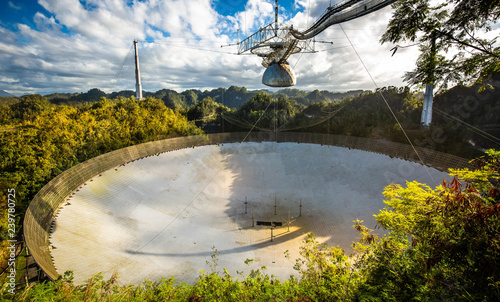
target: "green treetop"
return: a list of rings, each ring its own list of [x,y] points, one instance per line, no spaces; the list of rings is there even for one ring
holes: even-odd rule
[[[430,0],[399,0],[392,5],[394,11],[386,31],[381,39],[381,43],[416,42],[420,45],[420,55],[418,59],[416,69],[405,74],[405,80],[411,85],[424,86],[431,83],[440,83],[444,89],[449,83],[470,83],[500,70],[500,48],[496,43],[497,37],[487,38],[486,32],[490,31],[497,21],[500,15],[500,0],[485,1],[475,0],[456,0],[448,1],[432,6]],[[401,46],[395,46],[394,53]]]

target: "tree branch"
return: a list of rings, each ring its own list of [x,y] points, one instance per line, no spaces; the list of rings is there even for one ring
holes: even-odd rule
[[[483,49],[487,49],[487,47],[479,40],[467,30],[468,29],[464,27],[465,32],[469,35],[469,37],[473,38],[472,39],[483,47]]]
[[[435,31],[440,34],[452,40],[461,45],[462,45],[475,49],[479,51],[487,54],[497,58],[500,58],[500,55],[486,49],[483,49],[474,45],[458,39],[453,36],[452,34],[441,31],[436,29]]]

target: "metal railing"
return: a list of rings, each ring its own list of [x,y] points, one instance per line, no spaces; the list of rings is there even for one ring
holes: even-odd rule
[[[278,31],[284,31],[281,29],[276,30],[274,21],[273,23],[269,24],[262,28],[258,31],[239,42],[238,49],[238,54],[241,54],[247,51],[251,50],[276,37],[279,36]]]
[[[309,39],[316,36],[330,26],[351,20],[371,13],[395,2],[395,0],[367,0],[363,1],[357,0],[349,0],[341,3],[335,7],[327,9],[324,15],[317,20],[311,27],[302,32],[295,30],[291,30],[290,33],[296,38],[301,40],[305,39]]]

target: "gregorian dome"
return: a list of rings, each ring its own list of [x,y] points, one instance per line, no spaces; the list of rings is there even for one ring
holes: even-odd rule
[[[292,69],[287,62],[282,63],[274,63],[270,65],[265,71],[262,78],[262,83],[268,86],[275,87],[287,87],[295,85],[296,81],[295,76]]]

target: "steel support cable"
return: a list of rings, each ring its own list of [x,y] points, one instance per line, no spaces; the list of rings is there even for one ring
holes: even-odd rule
[[[424,162],[420,156],[417,150],[411,141],[399,120],[385,98],[381,91],[379,89],[379,93],[387,106],[389,110],[401,129],[407,140],[411,146],[418,158],[421,163],[425,168],[428,174],[434,182],[434,178],[433,178]],[[344,30],[341,24],[339,24],[339,25],[352,47],[358,58],[359,59],[370,78],[377,89],[379,88],[375,81],[364,62],[354,46]]]
[[[323,52],[327,51],[330,52],[334,50],[345,48],[349,48],[352,46],[348,45],[344,45],[346,46],[338,46],[330,48],[328,48],[320,50],[314,51],[317,52]]]
[[[311,124],[304,125],[298,126],[294,128],[289,128],[281,129],[285,126],[291,122],[292,120],[286,123],[281,127],[278,128],[279,131],[289,131],[301,129],[308,128],[315,126],[324,122],[330,119],[337,114],[340,110],[344,108],[344,106],[342,107],[330,114],[325,118],[322,117],[321,120],[315,122]]]
[[[433,108],[433,110],[445,117],[451,119],[455,120],[463,124],[467,127],[468,127],[475,133],[479,135],[488,140],[497,144],[500,144],[500,138],[494,136],[464,121],[437,108]]]
[[[198,50],[202,51],[211,52],[225,54],[238,55],[238,53],[221,51],[219,50],[209,49],[186,45],[178,45],[170,43],[160,42],[151,42],[151,44],[165,45],[167,46],[180,48]],[[138,41],[141,42],[147,42],[145,41]]]
[[[243,119],[241,120],[243,121],[238,120],[238,119],[227,116],[223,116],[224,119],[230,123],[237,126],[244,128],[249,129],[253,127],[258,130],[265,131],[271,131],[271,130],[267,128],[263,128],[255,125],[251,123],[250,122]]]
[[[322,111],[326,114],[317,118],[313,123],[304,125],[293,125],[289,128],[284,128],[295,120],[293,119],[288,121],[276,129],[280,132],[296,130],[300,129],[309,128],[315,126],[324,122],[330,119],[334,116],[341,110],[346,106],[342,106],[342,107],[336,110],[332,111],[326,111],[328,112]],[[234,125],[245,128],[250,128],[253,124],[246,120],[242,119],[243,121],[226,115],[222,115],[223,119]],[[257,126],[254,127],[257,129],[263,131],[273,131],[269,128],[264,128]]]
[[[247,129],[252,129],[250,128],[254,127],[259,130],[268,130],[257,126],[256,122],[255,124],[250,122],[245,119],[240,117],[239,119],[227,116],[226,118],[230,118],[225,120],[228,120],[230,123],[232,119],[235,123],[240,123],[240,125],[244,125]]]
[[[222,117],[223,119],[232,124],[239,127],[247,128],[247,129],[251,128],[252,123],[251,125],[248,121],[243,122],[235,118],[229,117],[231,116],[225,115],[223,113]]]
[[[295,63],[293,67],[294,70],[296,66],[301,59],[304,53],[305,52],[301,52],[301,53],[298,59]]]
[[[131,45],[126,56],[125,57],[120,67],[120,68],[115,77],[115,80],[117,80],[123,70],[123,68],[132,50],[134,46],[132,43]]]

